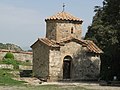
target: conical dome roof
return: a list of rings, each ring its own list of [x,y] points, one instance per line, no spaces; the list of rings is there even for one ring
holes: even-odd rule
[[[74,21],[82,22],[82,20],[76,17],[71,15],[71,14],[68,13],[63,11],[64,12],[58,12],[58,13],[54,15],[49,17],[46,19],[44,20],[61,20]]]

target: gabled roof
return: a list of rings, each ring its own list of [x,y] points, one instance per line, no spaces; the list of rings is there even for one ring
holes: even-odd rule
[[[35,43],[31,45],[31,48],[36,45],[36,43],[42,42],[43,43],[48,46],[53,47],[60,47],[59,44],[58,46],[54,40],[50,40],[47,38],[38,38],[38,39]]]
[[[71,15],[71,14],[68,13],[63,11],[64,12],[58,12],[58,13],[54,15],[49,17],[46,19],[44,20],[66,20],[73,21],[77,21],[82,23],[83,21],[80,19],[76,17]]]
[[[84,40],[84,41],[87,45],[85,46],[89,49],[87,50],[90,50],[90,52],[101,53],[103,53],[103,51],[99,48],[98,47],[93,41],[88,40]]]
[[[70,36],[68,37],[63,39],[58,42],[59,44],[68,42],[73,41],[74,41],[82,45],[82,46],[86,46],[86,43],[82,40],[72,37],[74,36]]]
[[[57,42],[53,40],[49,40],[48,38],[39,38],[39,42],[40,41],[49,46],[54,47],[61,47],[55,43]]]
[[[75,38],[71,36],[69,37],[64,39],[58,42],[54,41],[55,40],[50,40],[47,38],[39,38],[31,47],[35,45],[36,42],[41,42],[48,46],[53,47],[58,47],[58,48],[62,45],[63,45],[68,42],[73,41],[74,41],[80,44],[84,47],[85,47],[91,52],[98,53],[99,54],[104,52],[94,44],[93,41],[87,40],[82,40]]]
[[[99,53],[103,53],[103,51],[99,48],[98,47],[93,41],[87,40],[82,40],[75,38],[71,36],[69,37],[68,37],[64,39],[63,39],[58,43],[61,43],[71,41],[75,41],[85,47],[87,47],[87,49],[91,52]]]

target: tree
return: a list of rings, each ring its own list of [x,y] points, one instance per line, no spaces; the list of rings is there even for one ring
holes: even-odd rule
[[[105,53],[101,55],[101,63],[102,61],[101,68],[101,76],[103,76],[103,79],[108,80],[106,79],[112,80],[114,76],[118,76],[116,77],[120,80],[120,49],[120,0],[105,0],[103,1],[103,5],[102,7],[98,6],[95,7],[95,11],[96,13],[94,17],[93,18],[92,25],[88,27],[88,32],[86,34],[85,39],[93,40],[104,52]],[[107,74],[108,72],[108,76]]]

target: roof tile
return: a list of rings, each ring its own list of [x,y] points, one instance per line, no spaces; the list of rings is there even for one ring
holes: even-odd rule
[[[97,45],[95,45],[93,41],[87,40],[82,40],[75,38],[71,36],[69,37],[64,39],[58,42],[54,41],[55,40],[50,40],[47,38],[39,38],[38,41],[40,41],[47,45],[51,47],[60,47],[61,45],[65,45],[63,44],[69,41],[75,41],[79,43],[83,46],[87,48],[90,52],[98,53],[99,54],[104,52],[99,48],[98,49]],[[34,44],[33,43],[33,45],[34,45]]]
[[[50,40],[47,38],[39,38],[39,42],[40,41],[49,46],[54,47],[60,47],[59,44],[58,46],[54,40]]]
[[[82,22],[82,20],[74,16],[73,16],[70,14],[66,12],[58,12],[58,13],[54,15],[49,17],[46,19],[44,20],[64,20],[77,21]]]
[[[92,52],[99,53],[103,53],[103,52],[99,47],[98,49],[97,45],[94,45],[96,44],[92,41],[88,40],[84,40],[87,44],[87,48]]]

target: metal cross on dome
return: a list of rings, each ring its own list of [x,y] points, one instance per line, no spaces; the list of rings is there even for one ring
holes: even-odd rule
[[[65,9],[65,3],[63,3],[63,13]]]

